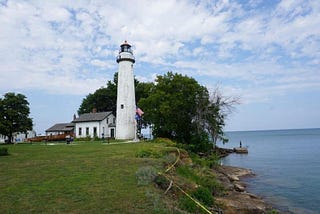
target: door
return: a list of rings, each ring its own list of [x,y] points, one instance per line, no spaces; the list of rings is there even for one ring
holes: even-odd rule
[[[116,137],[114,135],[114,129],[112,129],[110,130],[111,134],[110,133],[111,138],[112,138]]]

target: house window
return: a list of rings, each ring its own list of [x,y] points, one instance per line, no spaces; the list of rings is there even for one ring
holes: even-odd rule
[[[97,135],[97,127],[93,127],[93,134],[95,138]]]
[[[116,122],[116,118],[113,118],[113,124],[117,123]]]
[[[78,134],[80,137],[82,134],[82,129],[83,128],[79,127]]]
[[[121,104],[121,109],[123,109],[124,108],[124,104]]]
[[[107,118],[107,125],[109,122],[109,118]]]
[[[86,127],[86,136],[89,136],[89,127]]]

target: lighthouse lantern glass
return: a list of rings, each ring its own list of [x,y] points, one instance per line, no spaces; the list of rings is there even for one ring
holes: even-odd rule
[[[121,52],[127,52],[132,53],[131,46],[126,44],[125,44],[121,45],[120,53]]]

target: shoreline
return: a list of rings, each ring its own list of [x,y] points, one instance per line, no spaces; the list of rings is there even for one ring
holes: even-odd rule
[[[250,169],[242,168],[233,166],[221,165],[214,169],[215,173],[216,171],[217,178],[226,189],[224,196],[214,197],[218,203],[224,204],[224,209],[225,213],[230,214],[240,214],[244,213],[261,214],[274,210],[278,213],[281,214],[282,212],[276,209],[270,204],[265,201],[260,197],[246,190],[247,185],[241,179],[248,177],[255,176],[254,172]],[[221,158],[225,157],[234,152],[232,149],[217,148]]]
[[[215,169],[217,175],[217,179],[221,182],[226,189],[224,196],[215,197],[216,201],[224,205],[224,212],[229,214],[254,213],[266,213],[273,208],[261,198],[254,194],[250,193],[246,191],[246,184],[240,179],[251,176],[254,176],[254,173],[249,169],[242,168],[238,167],[228,166],[220,166]]]

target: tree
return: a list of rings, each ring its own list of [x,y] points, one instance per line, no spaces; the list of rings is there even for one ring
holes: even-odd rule
[[[144,120],[154,125],[153,134],[158,137],[166,137],[174,139],[181,143],[190,144],[192,139],[198,136],[199,133],[196,128],[196,124],[194,122],[194,118],[196,114],[198,97],[202,97],[208,93],[205,87],[198,84],[197,81],[192,78],[178,74],[174,74],[169,72],[163,76],[158,76],[149,96],[140,100],[139,104],[144,110]],[[202,131],[201,134],[205,134]]]
[[[153,125],[153,134],[157,137],[166,137],[177,140],[180,143],[188,145],[188,148],[194,151],[206,151],[211,147],[209,143],[209,136],[216,145],[217,140],[225,140],[223,129],[225,124],[225,118],[231,111],[232,107],[238,100],[227,97],[223,97],[217,87],[211,96],[206,87],[200,85],[195,79],[179,74],[175,74],[169,72],[163,76],[158,76],[155,84],[151,87],[149,96],[140,100],[139,106],[144,109],[144,121]]]
[[[87,95],[83,100],[78,110],[78,114],[88,113],[91,112],[94,108],[98,111],[96,112],[112,111],[115,115],[116,113],[117,91],[117,84],[118,74],[117,71],[114,75],[113,81],[108,81],[107,83],[107,87],[105,87],[98,89],[92,94]],[[136,102],[138,102],[141,98],[149,96],[150,90],[153,84],[151,83],[147,83],[139,82],[136,78],[135,80],[135,90]]]
[[[220,140],[227,143],[228,139],[224,135],[224,131],[223,129],[225,125],[225,121],[228,115],[232,113],[235,105],[240,103],[240,97],[224,96],[217,85],[211,93],[209,98],[202,99],[199,103],[197,110],[197,125],[198,129],[203,129],[208,133],[212,140],[214,147],[219,139]]]
[[[8,137],[8,143],[12,143],[13,133],[18,132],[27,132],[28,130],[32,130],[33,125],[32,120],[29,116],[30,113],[29,104],[25,96],[21,94],[17,94],[10,92],[5,94],[3,99],[0,99],[0,134],[4,135],[4,136]]]

